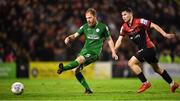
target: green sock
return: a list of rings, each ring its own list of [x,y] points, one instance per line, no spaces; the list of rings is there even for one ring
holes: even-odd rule
[[[77,67],[79,64],[77,61],[72,61],[72,62],[65,66],[64,67],[63,69],[64,71],[72,69]]]
[[[81,84],[84,88],[90,90],[90,88],[87,83],[81,72],[80,72],[75,75],[77,79]]]

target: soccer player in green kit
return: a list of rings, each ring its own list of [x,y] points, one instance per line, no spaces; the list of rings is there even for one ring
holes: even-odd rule
[[[98,22],[96,15],[96,10],[92,8],[90,8],[86,11],[85,15],[87,22],[79,28],[79,30],[75,33],[65,38],[65,44],[69,46],[69,42],[74,40],[84,33],[85,37],[85,44],[81,51],[76,59],[68,64],[69,65],[63,66],[62,62],[61,64],[60,62],[59,67],[56,73],[60,74],[64,71],[70,70],[75,68],[75,75],[77,79],[85,89],[85,94],[91,94],[93,93],[86,81],[81,72],[80,72],[83,68],[83,66],[86,66],[93,62],[94,62],[99,59],[98,58],[101,52],[104,41],[107,40],[112,53],[112,59],[113,57],[116,61],[118,58],[118,57],[116,54],[114,47],[114,43],[111,37],[107,26],[104,24],[100,22]]]

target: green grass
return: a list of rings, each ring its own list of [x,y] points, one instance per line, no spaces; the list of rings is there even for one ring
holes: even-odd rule
[[[152,87],[145,92],[140,94],[136,92],[140,85],[140,81],[137,79],[117,79],[97,80],[88,80],[89,83],[91,87],[94,91],[94,94],[90,95],[85,95],[83,94],[84,90],[82,86],[75,80],[60,80],[56,79],[52,80],[39,80],[19,79],[0,79],[0,100],[143,100],[180,100],[180,89],[179,89],[173,94],[169,92],[169,85],[166,84],[162,79],[150,80],[152,84]],[[16,81],[19,81],[23,83],[25,87],[24,93],[21,95],[16,95],[12,94],[10,90],[11,84]],[[176,79],[176,81],[180,82],[180,79]]]

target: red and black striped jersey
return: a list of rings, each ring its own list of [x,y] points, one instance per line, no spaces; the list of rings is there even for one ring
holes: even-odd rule
[[[130,26],[126,23],[123,24],[120,30],[120,35],[123,36],[128,35],[131,40],[137,45],[139,49],[150,48],[151,48],[155,47],[151,40],[150,39],[147,31],[150,27],[151,22],[147,20],[142,18],[138,19],[139,18],[134,18],[132,22],[131,26]]]

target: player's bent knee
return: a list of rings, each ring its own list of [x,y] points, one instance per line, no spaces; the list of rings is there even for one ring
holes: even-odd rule
[[[132,68],[134,65],[139,65],[139,61],[133,56],[128,62],[128,66]]]
[[[129,60],[128,62],[128,66],[131,67],[134,65],[135,65],[133,61]]]
[[[75,73],[76,69],[75,67],[74,69],[71,70]]]
[[[83,64],[85,62],[85,58],[82,56],[78,56],[80,57],[76,58],[76,60],[79,64]]]
[[[80,68],[76,68],[74,69],[73,70],[75,74],[76,74],[80,72],[82,70]]]

